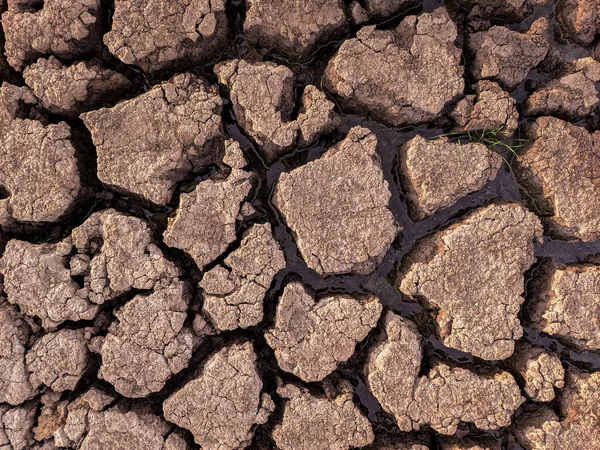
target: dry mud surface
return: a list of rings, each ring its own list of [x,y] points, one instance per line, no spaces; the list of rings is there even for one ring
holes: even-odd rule
[[[173,450],[347,450],[600,450],[600,0],[0,0],[0,450]]]

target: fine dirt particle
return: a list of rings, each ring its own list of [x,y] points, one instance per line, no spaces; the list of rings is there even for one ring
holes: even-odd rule
[[[374,436],[370,423],[362,414],[354,403],[352,392],[343,393],[331,399],[314,396],[307,389],[290,384],[278,387],[277,394],[286,400],[284,405],[282,422],[274,427],[272,436],[278,448],[282,450],[346,450],[357,447],[361,448],[373,442]]]
[[[135,65],[152,74],[178,69],[185,69],[213,60],[229,42],[229,24],[225,12],[225,0],[115,0],[112,18],[112,30],[104,35],[104,42],[111,52],[125,63]]]
[[[484,430],[501,428],[510,424],[511,416],[524,400],[514,378],[507,372],[499,372],[492,376],[482,376],[462,368],[453,368],[441,362],[434,365],[427,375],[419,377],[422,356],[421,337],[414,323],[389,311],[384,314],[383,327],[370,349],[364,368],[366,385],[379,401],[384,410],[394,415],[398,426],[402,431],[410,431],[426,424],[439,433],[447,435],[454,435],[460,422],[472,423],[479,428]]]
[[[421,301],[425,307],[433,311],[436,323],[436,331],[443,344],[488,360],[499,360],[507,358],[514,352],[514,341],[522,336],[522,328],[517,315],[523,302],[524,272],[534,263],[533,244],[542,237],[542,225],[535,215],[516,203],[495,203],[474,211],[458,222],[445,229],[419,241],[403,261],[399,276],[400,291],[413,300]]]
[[[277,307],[274,327],[265,334],[267,344],[273,348],[279,365],[282,369],[292,373],[307,382],[320,381],[335,370],[339,363],[345,362],[353,355],[356,344],[363,340],[376,325],[381,313],[382,307],[377,298],[372,296],[359,300],[347,295],[334,295],[316,300],[301,283],[294,282],[286,286]]]
[[[424,13],[418,16],[408,16],[393,30],[376,30],[374,26],[368,26],[359,30],[355,39],[346,40],[328,64],[323,80],[326,89],[337,95],[343,108],[350,112],[368,116],[395,127],[433,121],[450,103],[461,95],[464,89],[463,68],[460,64],[461,52],[454,44],[457,34],[457,29],[444,8],[438,8],[432,13]]]
[[[169,224],[164,234],[164,242],[169,246],[181,249],[189,254],[201,270],[221,255],[236,238],[237,225],[244,217],[243,210],[256,179],[252,172],[244,171],[243,167],[247,165],[238,143],[229,140],[226,144],[224,163],[230,165],[232,169],[228,177],[224,179],[210,179],[200,182],[192,192],[182,194],[176,215],[169,220]]]
[[[92,61],[79,61],[70,66],[64,65],[51,55],[48,59],[41,58],[35,63],[27,67],[23,72],[24,80],[39,100],[42,106],[53,113],[68,116],[76,116],[81,113],[104,106],[112,100],[116,103],[117,99],[134,86],[124,75],[104,67],[99,63]]]
[[[562,239],[592,241],[600,237],[600,142],[600,132],[590,133],[584,128],[550,117],[540,117],[530,128],[529,133],[532,143],[523,150],[515,164],[514,171],[518,181],[527,190],[524,198],[535,212],[542,216],[546,230],[553,236]]]
[[[502,164],[502,158],[496,153],[488,149],[485,145],[478,143],[450,142],[447,137],[428,141],[419,135],[401,146],[399,152],[399,170],[411,217],[415,220],[422,220],[438,211],[453,204],[459,199],[472,192],[478,191],[487,183],[494,180]]]
[[[278,272],[286,267],[285,257],[278,243],[273,237],[270,224],[254,224],[244,234],[239,248],[234,251],[226,257],[223,264],[217,266],[205,273],[200,285],[203,291],[203,312],[217,330],[222,331],[246,328],[256,325],[263,320],[263,301],[266,293]]]
[[[587,350],[596,351],[600,349],[600,326],[598,297],[600,296],[600,267],[592,265],[577,264],[567,265],[547,261],[535,273],[533,294],[528,306],[528,321],[532,328],[562,339],[581,350]]]
[[[269,394],[261,393],[263,384],[256,367],[256,355],[250,341],[230,345],[209,356],[197,377],[190,381],[178,391],[164,401],[163,410],[166,419],[192,432],[195,442],[207,450],[228,450],[243,449],[250,444],[255,426],[266,422],[274,406]]]
[[[499,82],[510,91],[514,90],[527,76],[529,72],[545,58],[549,49],[548,36],[548,21],[545,17],[541,17],[533,23],[527,32],[521,33],[514,31],[502,26],[494,26],[488,31],[471,34],[468,40],[468,46],[474,57],[470,69],[473,76],[477,79],[491,79]]]
[[[252,45],[291,57],[306,58],[320,45],[326,44],[331,40],[343,37],[348,27],[342,0],[307,0],[300,2],[293,0],[247,0],[246,5],[246,15],[244,23],[244,32],[246,37]]]
[[[135,297],[119,310],[114,313],[118,321],[110,326],[108,335],[103,340],[101,350],[102,364],[98,371],[98,377],[107,381],[115,386],[116,391],[127,397],[143,397],[161,390],[168,378],[186,368],[191,357],[194,344],[192,331],[183,325],[187,316],[187,309],[190,295],[187,287],[182,281],[174,281],[169,285],[156,287],[151,295],[139,295]]]
[[[124,101],[111,108],[107,108],[83,114],[82,118],[91,133],[98,155],[98,177],[104,183],[121,192],[136,194],[147,200],[161,205],[170,202],[176,183],[182,180],[191,172],[201,172],[220,161],[223,154],[224,140],[221,116],[222,104],[217,88],[203,79],[190,74],[180,74],[133,99]]]
[[[101,42],[102,24],[101,0],[48,0],[28,3],[41,3],[42,7],[36,11],[30,11],[26,6],[28,2],[22,2],[18,0],[7,0],[9,10],[2,14],[2,25],[6,39],[5,48],[6,57],[10,66],[21,72],[25,66],[35,61],[40,56],[54,55],[62,59],[75,59],[99,48]]]
[[[27,108],[35,107],[37,100],[27,87],[17,87],[4,82],[0,88],[0,133],[3,137],[0,141],[0,188],[7,195],[0,195],[0,226],[7,228],[16,221],[23,222],[59,222],[75,205],[76,201],[80,199],[81,184],[75,149],[72,141],[70,128],[64,121],[57,124],[45,124],[40,121],[26,117]]]
[[[36,388],[43,384],[49,387],[55,392],[61,392],[67,390],[73,390],[81,379],[86,373],[90,362],[87,344],[86,329],[64,329],[57,332],[45,334],[27,353],[26,358],[27,369],[30,373],[30,382]]]
[[[564,381],[565,371],[557,354],[548,352],[540,348],[534,347],[527,344],[521,344],[508,362],[511,367],[519,372],[525,383],[524,392],[533,400],[537,402],[548,402],[553,400],[555,396],[555,388],[560,389],[564,387]]]
[[[546,85],[532,93],[524,103],[524,114],[529,115],[556,115],[571,120],[583,119],[591,114],[597,107],[599,101],[596,83],[600,82],[600,62],[596,61],[590,57],[585,57],[577,60],[566,66],[564,74],[557,79],[550,80]]]
[[[287,173],[282,173],[276,185],[273,200],[295,237],[299,249],[308,266],[322,275],[345,273],[368,274],[373,273],[396,237],[398,227],[388,206],[391,195],[382,171],[376,136],[366,128],[356,127],[351,129],[344,140],[330,149],[320,158]]]
[[[294,74],[288,67],[270,62],[248,62],[244,60],[231,60],[215,66],[214,71],[222,85],[228,90],[236,117],[240,125],[259,145],[269,164],[296,145],[307,146],[315,142],[320,135],[332,131],[338,124],[337,116],[334,111],[334,105],[322,92],[312,85],[306,86],[301,99],[302,105],[296,119],[291,118],[295,106],[294,83]]]

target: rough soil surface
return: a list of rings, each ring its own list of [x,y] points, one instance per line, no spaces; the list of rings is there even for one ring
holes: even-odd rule
[[[111,31],[104,35],[104,43],[115,56],[125,63],[138,66],[149,73],[155,73],[167,70],[188,68],[214,59],[228,43],[230,30],[225,12],[225,0],[153,0],[149,2],[144,0],[115,0]]]
[[[123,75],[118,72],[103,67],[101,63],[90,61],[82,61],[74,63],[70,66],[65,66],[52,55],[47,59],[41,58],[23,70],[24,79],[44,108],[52,113],[67,116],[76,116],[81,113],[104,106],[112,101],[116,102],[120,97],[133,87],[131,82]]]
[[[0,133],[3,137],[0,143],[0,189],[3,193],[0,197],[0,226],[9,228],[13,222],[56,222],[62,219],[74,206],[81,192],[81,183],[75,148],[72,139],[71,128],[64,122],[48,124],[36,119],[36,111],[31,111],[32,118],[27,117],[27,109],[37,106],[38,100],[28,88],[3,83],[0,89]]]
[[[590,133],[585,128],[551,117],[540,117],[529,129],[531,143],[522,151],[515,167],[515,173],[519,182],[526,190],[525,199],[533,210],[542,217],[547,230],[556,237],[564,239],[577,239],[585,241],[592,241],[600,238],[600,145],[600,132]]]
[[[327,44],[330,40],[342,38],[346,33],[348,26],[344,10],[344,4],[342,0],[311,0],[300,2],[293,0],[249,0],[246,4],[246,17],[244,23],[244,32],[250,43],[256,47],[295,58],[306,58],[320,45]]]
[[[459,101],[450,115],[455,122],[457,131],[482,132],[485,130],[499,130],[506,135],[511,135],[516,129],[518,125],[519,115],[515,106],[516,102],[498,83],[487,80],[480,80],[475,86],[476,94],[467,95]]]
[[[301,99],[302,107],[296,119],[291,119],[295,104],[294,85],[294,73],[288,67],[270,62],[259,62],[253,63],[242,60],[232,60],[215,66],[215,72],[220,82],[228,90],[236,117],[240,125],[256,142],[263,150],[267,162],[271,163],[296,144],[306,146],[314,143],[319,136],[333,130],[338,123],[333,104],[319,89],[312,85],[306,86]]]
[[[273,237],[270,224],[255,224],[244,233],[240,246],[226,257],[223,263],[206,272],[200,284],[203,292],[203,311],[217,330],[222,331],[240,328],[247,328],[258,324],[263,318],[263,300],[277,273],[286,267],[285,256],[278,243]]]
[[[222,180],[210,179],[200,182],[192,192],[181,194],[178,212],[170,222],[164,235],[165,244],[182,250],[189,254],[201,270],[221,255],[236,238],[237,225],[244,217],[251,207],[246,201],[253,186],[255,179],[252,173],[242,169],[247,163],[237,143],[231,141],[226,143],[225,160],[231,167],[231,171],[228,177]]]
[[[201,172],[217,162],[223,156],[222,101],[215,86],[211,85],[205,80],[190,74],[181,74],[133,99],[122,102],[111,108],[105,108],[81,115],[90,131],[98,152],[98,177],[102,182],[123,192],[136,194],[156,204],[166,204],[171,200],[176,184],[192,172]]]
[[[597,109],[599,100],[596,85],[600,80],[600,63],[590,57],[578,59],[564,68],[566,73],[557,79],[551,80],[543,87],[537,90],[529,96],[524,105],[524,113],[528,115],[555,115],[571,120],[583,119]]]
[[[277,308],[274,327],[269,330],[265,336],[268,345],[273,348],[280,367],[284,370],[292,373],[307,382],[320,381],[336,369],[339,363],[347,361],[353,355],[356,344],[363,340],[376,325],[381,313],[382,307],[377,298],[372,296],[361,301],[348,296],[331,296],[317,300],[299,283],[290,283],[286,287],[281,297]]]
[[[455,143],[443,138],[429,141],[418,135],[399,148],[399,170],[411,217],[415,220],[422,220],[440,210],[453,204],[459,199],[472,192],[480,190],[485,184],[494,179],[502,165],[502,158],[496,153],[488,149],[485,145],[478,143]]]
[[[286,400],[281,424],[276,425],[273,431],[273,438],[278,448],[282,450],[302,450],[306,449],[325,450],[345,450],[355,447],[362,447],[373,442],[374,436],[370,423],[367,419],[354,404],[352,393],[343,393],[333,398],[324,398],[311,395],[307,389],[291,384],[278,387],[277,394]],[[305,430],[312,430],[308,434]]]
[[[131,398],[143,397],[161,390],[170,376],[186,368],[191,357],[194,344],[191,328],[184,327],[189,299],[189,289],[182,281],[174,281],[170,285],[156,287],[153,293],[147,296],[138,295],[114,313],[118,320],[111,325],[108,335],[102,341],[101,348],[102,364],[98,371],[98,376],[114,385],[117,392]]]
[[[588,374],[572,371],[567,374],[566,386],[559,401],[560,418],[554,410],[545,405],[528,412],[515,427],[515,434],[520,444],[527,450],[565,450],[575,448],[586,450],[596,448],[600,443],[600,434],[598,430],[598,421],[597,410],[600,403],[600,393],[598,388],[600,381],[598,372]]]
[[[524,272],[534,263],[533,244],[542,237],[542,227],[538,218],[519,204],[495,204],[476,210],[458,222],[443,230],[420,241],[406,257],[399,278],[399,286],[403,294],[416,301],[420,301],[427,309],[432,310],[436,323],[436,332],[445,345],[487,360],[499,360],[507,358],[513,353],[515,341],[523,335],[518,316],[523,299],[524,285]]]
[[[455,368],[443,363],[436,364],[426,375],[420,376],[420,369],[422,357],[421,338],[416,324],[389,311],[384,314],[383,326],[376,338],[366,360],[364,370],[366,384],[378,400],[385,411],[393,415],[400,430],[405,431],[417,430],[421,425],[428,425],[441,434],[454,435],[460,422],[470,422],[482,430],[497,429],[510,424],[512,414],[523,402],[518,385],[512,376],[507,372],[500,372],[492,376],[483,376],[462,368]]]
[[[524,392],[533,400],[537,402],[548,402],[553,400],[555,396],[555,388],[562,389],[564,385],[565,371],[557,354],[548,352],[538,347],[534,347],[527,344],[522,344],[517,350],[513,356],[509,361],[510,366],[518,371],[525,383]]]
[[[600,443],[600,0],[0,0],[0,450],[599,450]]]
[[[468,47],[475,57],[470,68],[473,76],[478,79],[489,79],[497,81],[511,91],[524,81],[530,70],[536,67],[545,57],[549,49],[548,36],[548,20],[544,16],[533,23],[527,32],[521,33],[514,31],[502,26],[494,26],[489,31],[475,33],[470,36]]]
[[[328,64],[323,81],[326,89],[337,96],[344,110],[361,115],[368,115],[376,120],[395,126],[400,126],[433,121],[448,105],[462,94],[464,89],[463,68],[460,64],[461,50],[453,44],[457,36],[457,29],[444,8],[438,8],[432,13],[425,13],[418,16],[408,16],[393,30],[377,30],[373,25],[361,28],[354,39],[346,40]]]
[[[271,397],[266,393],[262,392],[263,384],[256,366],[256,355],[250,341],[230,345],[208,357],[199,375],[188,383],[181,389],[164,401],[163,408],[166,419],[192,432],[194,439],[203,449],[212,450],[244,448],[251,442],[254,428],[258,425],[266,422],[274,407]]]
[[[8,10],[2,14],[2,27],[6,38],[5,52],[8,63],[15,69],[20,71],[40,57],[50,55],[69,60],[75,59],[95,50],[99,47],[102,37],[102,8],[100,0],[46,0],[42,1],[28,0],[7,0]]]
[[[576,264],[562,265],[547,260],[537,272],[534,281],[536,288],[533,292],[532,298],[528,308],[528,321],[532,327],[538,330],[565,340],[571,345],[583,350],[600,350],[600,321],[598,300],[600,293],[600,267],[594,265]]]
[[[377,137],[367,128],[354,127],[340,144],[330,149],[320,158],[290,172],[282,174],[275,188],[274,202],[294,235],[299,249],[309,267],[323,275],[345,273],[368,274],[373,272],[394,240],[399,228],[388,206],[390,198],[389,184],[384,178],[377,146]]]

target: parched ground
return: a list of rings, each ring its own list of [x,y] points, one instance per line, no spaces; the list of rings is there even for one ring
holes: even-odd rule
[[[351,450],[600,450],[600,0],[0,0],[0,450]]]

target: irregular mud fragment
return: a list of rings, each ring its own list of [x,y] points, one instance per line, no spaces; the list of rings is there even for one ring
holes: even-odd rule
[[[566,73],[559,78],[551,80],[543,87],[532,93],[524,103],[524,114],[529,115],[556,115],[571,120],[583,119],[596,110],[599,101],[596,83],[600,82],[600,63],[590,57],[578,59],[566,67]]]
[[[0,298],[0,403],[7,403],[11,405],[18,405],[33,397],[36,393],[29,380],[29,375],[26,369],[25,362],[26,347],[30,336],[30,330],[17,308],[8,304]]]
[[[286,267],[285,257],[278,242],[274,239],[270,224],[255,224],[245,232],[239,247],[225,258],[224,262],[204,274],[200,286],[203,290],[203,312],[218,331],[233,330],[239,328],[247,328],[258,324],[263,318],[263,303],[265,295],[278,272]]]
[[[300,251],[308,266],[322,275],[329,275],[342,273],[365,274],[373,273],[396,237],[398,226],[388,206],[391,195],[382,171],[376,136],[367,128],[353,127],[343,141],[331,148],[321,157],[287,173],[282,173],[275,187],[273,201],[293,233]]]
[[[90,131],[98,153],[98,177],[104,183],[124,193],[133,193],[157,204],[165,204],[170,201],[177,183],[182,180],[191,172],[199,172],[220,161],[223,153],[222,101],[215,86],[211,85],[205,80],[190,74],[180,74],[133,99],[124,101],[111,108],[107,108],[83,114],[82,118]]]
[[[555,237],[563,239],[590,241],[600,238],[600,132],[590,134],[586,129],[552,117],[541,117],[530,127],[529,134],[532,143],[522,151],[514,167],[515,174],[520,185],[526,189],[525,199],[534,211],[542,217],[547,231]]]
[[[505,91],[501,88],[499,84],[488,80],[481,80],[475,84],[476,95],[468,95],[458,102],[456,106],[450,115],[455,122],[457,131],[481,132],[486,131],[498,130],[504,135],[511,135],[516,129],[518,125],[519,115],[516,109],[516,101]]]
[[[128,397],[143,397],[161,390],[168,378],[186,368],[191,357],[194,344],[192,331],[184,326],[190,294],[182,281],[175,281],[166,286],[157,286],[151,295],[137,295],[123,307],[114,313],[118,321],[112,324],[101,348],[102,364],[98,371],[98,376],[114,385],[117,392]]]
[[[559,400],[560,417],[548,406],[539,407],[522,415],[513,428],[518,441],[525,450],[570,450],[574,449],[589,450],[600,448],[600,425],[597,412],[600,405],[600,372],[584,373],[569,371],[567,378],[567,384]]]
[[[135,65],[152,74],[179,69],[186,69],[212,60],[227,46],[229,39],[229,23],[225,13],[225,0],[115,0],[112,18],[112,29],[104,37],[104,42],[112,53],[125,63]]]
[[[433,140],[427,140],[420,136],[417,136],[401,146],[399,150],[399,170],[404,192],[409,206],[409,212],[413,220],[421,220],[433,214],[439,210],[452,205],[459,199],[482,188],[485,184],[494,179],[502,165],[502,157],[481,143],[468,143],[452,142],[447,138],[441,138]]]
[[[29,89],[4,83],[0,89],[0,163],[0,225],[7,228],[16,221],[25,222],[57,222],[73,209],[80,196],[81,184],[75,149],[72,140],[70,127],[64,122],[46,125],[39,121],[27,117],[27,109],[35,106],[38,102]]]
[[[469,10],[468,18],[472,23],[482,19],[487,20],[491,19],[496,20],[504,19],[508,22],[520,22],[530,15],[534,6],[544,0],[458,0],[458,5]]]
[[[427,375],[419,377],[422,356],[421,337],[414,323],[388,311],[383,318],[384,328],[376,339],[370,351],[365,364],[364,371],[366,376],[365,383],[387,413],[393,414],[401,431],[415,430],[424,425],[428,425],[440,434],[454,435],[460,422],[471,423],[483,430],[496,429],[509,425],[511,421],[511,416],[524,400],[514,379],[508,372],[499,372],[492,376],[483,376],[462,368],[453,368],[441,362],[436,364]]]
[[[374,26],[365,27],[359,30],[355,39],[346,40],[328,64],[323,80],[326,89],[337,95],[343,108],[353,113],[369,116],[388,125],[399,126],[429,122],[437,118],[451,102],[459,97],[464,90],[463,69],[460,65],[461,50],[453,44],[457,36],[457,29],[444,8],[438,8],[432,13],[424,13],[418,16],[408,16],[393,30],[376,30]]]
[[[360,448],[372,443],[374,439],[371,425],[354,403],[352,392],[343,393],[331,399],[312,395],[308,390],[291,384],[278,387],[277,393],[286,400],[284,405],[282,422],[274,427],[272,436],[278,448],[282,450],[302,450],[306,449],[321,450],[347,450],[351,448]]]
[[[35,424],[37,409],[37,403],[33,401],[17,407],[10,407],[6,405],[0,405],[0,448],[8,450],[28,450],[32,448],[35,443],[32,430]]]
[[[164,234],[164,241],[166,245],[180,249],[188,253],[194,260],[201,270],[225,252],[231,243],[235,241],[237,225],[244,217],[244,210],[248,205],[249,195],[256,181],[254,173],[243,170],[247,163],[237,142],[230,140],[226,144],[224,163],[230,165],[231,171],[227,179],[210,179],[200,182],[192,193],[181,193],[179,208],[174,218],[170,219],[168,227]]]
[[[13,239],[9,241],[0,262],[0,271],[4,276],[4,288],[9,302],[18,305],[22,313],[40,318],[43,327],[49,330],[54,329],[63,322],[68,321],[90,320],[94,318],[98,310],[98,306],[89,302],[89,288],[81,287],[72,277],[68,264],[69,260],[68,256],[72,250],[72,245],[69,238],[59,244],[32,244],[28,242]]]
[[[549,50],[548,33],[549,22],[544,16],[534,22],[527,32],[521,33],[514,31],[502,26],[495,26],[487,31],[474,33],[469,37],[468,44],[470,50],[473,54],[474,58],[470,68],[473,76],[477,79],[491,79],[500,83],[510,91],[514,90],[520,83],[524,81],[530,71],[538,65],[546,56]]]
[[[595,37],[600,31],[600,4],[595,0],[562,0],[557,3],[557,10],[556,19],[563,33],[566,37],[582,46],[586,46],[592,43]]]
[[[545,262],[535,273],[535,277],[533,281],[532,298],[528,304],[528,318],[531,327],[555,337],[562,339],[579,349],[595,351],[600,350],[600,305],[598,301],[600,294],[600,267],[595,265],[577,264],[564,265],[552,262]]]
[[[396,436],[377,436],[373,444],[363,448],[366,450],[430,450],[430,448],[427,444],[428,439],[418,437],[414,437],[411,435],[404,434]]]
[[[287,285],[279,301],[277,308],[274,327],[267,331],[265,335],[267,344],[274,349],[279,366],[284,370],[292,373],[307,382],[320,381],[335,370],[339,363],[345,362],[353,355],[356,344],[363,340],[377,324],[382,308],[377,298],[373,296],[358,300],[348,295],[335,295],[316,300],[301,283],[294,282]]]
[[[519,372],[525,383],[524,392],[533,400],[537,402],[548,402],[553,400],[555,396],[555,388],[560,389],[564,387],[564,380],[565,372],[561,362],[557,354],[549,352],[537,347],[533,347],[527,344],[522,344],[509,361],[509,365]]]
[[[30,373],[30,382],[36,388],[43,384],[47,386],[55,392],[61,392],[67,390],[73,390],[81,379],[86,373],[90,363],[88,345],[88,339],[85,329],[63,329],[57,332],[45,334],[27,353],[26,358],[27,369]]]
[[[320,45],[326,44],[330,41],[344,36],[348,27],[342,0],[307,0],[300,2],[293,0],[248,0],[246,4],[246,15],[244,23],[244,32],[251,45],[295,58],[306,58]]]
[[[535,215],[516,203],[494,203],[488,206],[478,209],[451,226],[419,241],[404,260],[399,276],[400,291],[409,298],[422,302],[426,308],[433,310],[436,323],[436,332],[446,346],[470,353],[482,359],[493,360],[505,359],[513,353],[515,340],[519,339],[523,333],[518,316],[523,299],[524,283],[524,273],[534,262],[534,242],[541,239],[543,230],[540,222]]]
[[[54,431],[54,440],[56,447],[63,448],[79,448],[82,440],[89,429],[89,425],[88,416],[91,411],[100,412],[106,409],[110,404],[115,402],[116,396],[105,391],[96,386],[92,386],[73,401],[69,403],[66,409],[65,416],[61,423]]]
[[[492,438],[468,439],[444,438],[440,440],[440,450],[501,450],[500,444]]]
[[[6,39],[5,48],[6,57],[10,65],[18,71],[22,71],[25,66],[33,62],[40,56],[54,55],[62,59],[75,59],[99,48],[101,42],[102,28],[102,15],[101,0],[49,0],[30,2],[25,2],[18,0],[7,0],[9,10],[2,14],[2,25]],[[35,10],[29,9],[28,4],[40,5],[40,9]]]
[[[418,0],[362,0],[362,3],[367,12],[368,16],[372,19],[377,20],[383,20],[418,5],[422,1]]]
[[[229,345],[211,356],[206,361],[199,375],[165,400],[163,410],[165,418],[181,427],[191,431],[197,444],[207,450],[227,450],[242,449],[250,445],[256,425],[265,423],[274,408],[273,402],[267,393],[262,392],[263,384],[256,366],[256,355],[250,342],[243,342]]]
[[[104,106],[111,100],[115,103],[121,95],[133,87],[132,83],[122,74],[106,68],[99,63],[92,61],[81,61],[69,66],[65,66],[53,56],[47,59],[40,58],[34,63],[23,70],[23,76],[26,83],[31,88],[43,107],[55,114],[70,116],[76,116],[81,113]]]
[[[338,125],[338,118],[334,111],[334,104],[326,98],[325,94],[312,85],[307,85],[301,98],[302,107],[296,119],[291,118],[295,106],[294,83],[294,74],[288,67],[270,62],[248,62],[244,60],[232,60],[216,65],[214,70],[221,84],[227,88],[238,123],[259,145],[269,164],[298,144],[305,146],[314,143],[319,136],[333,130]]]
[[[167,436],[173,427],[159,416],[151,412],[150,408],[143,403],[130,403],[122,400],[107,410],[107,406],[115,399],[92,388],[69,405],[67,418],[65,424],[55,432],[55,442],[57,447],[85,450],[107,449],[122,450],[140,449],[149,450],[167,450],[166,444]]]
[[[161,282],[168,282],[180,274],[179,270],[171,261],[166,259],[163,253],[156,244],[152,236],[152,231],[144,220],[123,214],[111,209],[95,213],[88,218],[84,224],[72,231],[72,240],[78,253],[70,259],[71,276],[84,276],[84,287],[89,290],[89,297],[92,302],[99,304],[112,300],[133,289],[142,290],[152,289]]]

